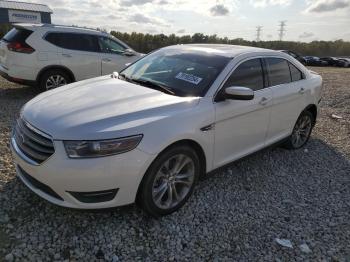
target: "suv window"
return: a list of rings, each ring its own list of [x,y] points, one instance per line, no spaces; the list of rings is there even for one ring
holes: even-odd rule
[[[293,83],[294,81],[298,81],[304,79],[304,75],[303,74],[297,67],[290,63],[288,63],[289,65],[291,75]]]
[[[117,42],[107,37],[99,37],[99,44],[101,51],[101,52],[106,53],[120,54],[124,52],[126,48]]]
[[[237,67],[228,79],[225,84],[224,87],[235,86],[240,86],[250,88],[255,91],[259,90],[264,88],[264,78],[262,66],[261,59],[252,59],[245,62],[244,62]]]
[[[48,34],[45,38],[47,41],[59,47],[67,49],[82,51],[94,52],[98,52],[99,51],[96,37],[92,35],[87,34],[71,33],[67,33],[53,32]]]
[[[269,74],[270,86],[274,86],[291,82],[291,74],[289,68],[288,62],[284,59],[280,58],[266,58],[266,61]]]

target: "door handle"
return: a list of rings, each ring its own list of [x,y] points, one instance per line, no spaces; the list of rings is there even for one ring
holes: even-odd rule
[[[300,94],[304,94],[305,92],[305,88],[299,88],[301,89],[297,92]]]
[[[265,97],[262,97],[262,98],[259,103],[259,104],[264,106],[268,103],[269,99]]]
[[[71,57],[73,57],[69,54],[62,53],[62,56],[70,58]]]
[[[110,62],[113,61],[109,58],[103,58],[102,61],[106,62]]]

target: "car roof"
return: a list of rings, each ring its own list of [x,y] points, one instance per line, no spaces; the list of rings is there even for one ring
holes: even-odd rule
[[[164,49],[172,49],[182,51],[190,51],[190,50],[194,51],[211,53],[213,55],[223,56],[232,58],[238,55],[246,53],[251,53],[255,52],[259,53],[263,52],[266,53],[270,53],[275,54],[280,52],[277,51],[255,47],[235,45],[221,44],[178,44],[180,45],[175,45],[167,47],[164,47]]]

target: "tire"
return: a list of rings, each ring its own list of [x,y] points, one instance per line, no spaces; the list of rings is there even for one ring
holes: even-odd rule
[[[185,145],[177,145],[179,146],[174,146],[161,153],[154,161],[146,173],[140,186],[137,199],[137,202],[141,207],[145,211],[152,216],[159,217],[173,213],[184,205],[192,194],[200,174],[200,163],[199,158],[195,151],[190,147]],[[185,163],[182,168],[178,168],[177,173],[175,166],[182,161]]]
[[[48,70],[43,73],[39,80],[39,86],[42,91],[46,91],[49,90],[68,84],[72,82],[72,80],[68,73],[67,74],[64,70],[58,69],[50,69],[52,70]],[[52,84],[50,88],[49,83],[53,83]]]
[[[294,126],[291,136],[289,137],[288,138],[284,145],[285,148],[290,149],[298,149],[304,146],[308,141],[315,123],[315,119],[312,113],[308,111],[303,111],[300,115]],[[296,138],[299,137],[299,140]]]

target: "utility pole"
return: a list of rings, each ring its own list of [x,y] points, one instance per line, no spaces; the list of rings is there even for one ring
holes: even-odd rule
[[[257,32],[256,36],[256,40],[257,42],[261,41],[261,36],[262,26],[257,26],[256,29],[256,34]]]
[[[278,30],[279,32],[279,41],[282,41],[285,34],[286,28],[285,30],[286,24],[287,21],[280,21],[280,25],[279,23],[280,29]]]

